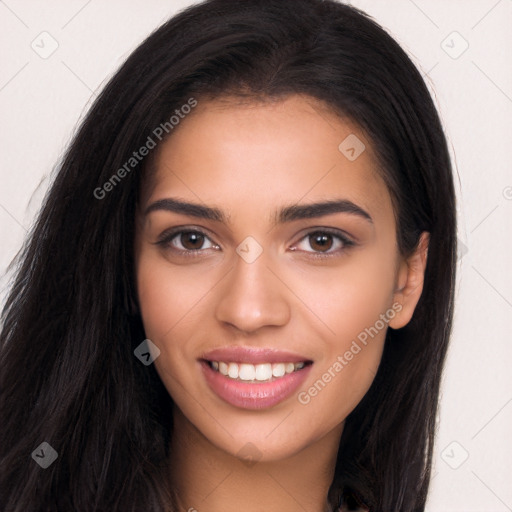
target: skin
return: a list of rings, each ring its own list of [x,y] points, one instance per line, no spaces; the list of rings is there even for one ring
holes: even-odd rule
[[[335,115],[315,99],[297,95],[285,99],[246,102],[233,98],[199,101],[199,105],[155,152],[155,172],[144,189],[137,217],[135,253],[138,300],[146,334],[162,351],[153,364],[174,401],[175,430],[172,441],[173,465],[170,471],[170,483],[178,492],[181,509],[202,512],[260,511],[323,512],[327,505],[327,492],[333,477],[337,450],[345,419],[368,391],[380,363],[387,325],[374,336],[306,405],[298,401],[297,392],[276,406],[256,411],[233,407],[213,393],[202,376],[198,360],[206,352],[229,344],[290,350],[314,362],[307,379],[298,391],[307,391],[350,348],[353,341],[397,303],[401,309],[387,324],[396,329],[408,323],[422,291],[428,236],[423,234],[417,251],[406,259],[398,251],[395,234],[396,226],[390,195],[377,170],[377,162],[370,142],[358,126]],[[358,214],[343,212],[274,225],[275,211],[282,207],[338,199],[350,200],[371,216],[371,221]],[[167,197],[219,208],[229,217],[227,223],[161,210],[143,215],[149,205]],[[204,231],[207,237],[196,242],[178,234],[166,247],[155,244],[167,229],[179,227]],[[235,250],[248,235],[254,238],[264,251],[256,260],[248,264]],[[349,134],[355,134],[367,148],[352,162],[337,148]],[[342,231],[355,245],[344,245],[334,234],[324,247],[309,235],[324,228]],[[238,452],[248,449],[255,462],[249,465]],[[180,255],[178,250],[195,252],[195,257]],[[326,251],[330,257],[314,258]]]

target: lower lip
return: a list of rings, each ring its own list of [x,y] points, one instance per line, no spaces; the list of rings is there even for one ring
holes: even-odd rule
[[[206,380],[213,392],[226,402],[236,407],[255,410],[273,407],[287,398],[302,384],[308,375],[312,365],[310,364],[301,369],[269,382],[255,383],[244,382],[231,379],[212,369],[206,361],[201,361],[202,370]]]

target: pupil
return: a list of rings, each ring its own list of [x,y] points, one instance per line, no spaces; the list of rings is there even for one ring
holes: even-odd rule
[[[313,240],[312,246],[316,251],[316,249],[323,250],[329,250],[332,245],[332,240],[331,235],[325,234],[313,234],[311,236]],[[315,243],[318,247],[316,248],[314,247]]]
[[[182,235],[182,244],[185,248],[192,249],[196,249],[200,248],[203,244],[204,240],[204,236],[202,234],[191,232],[187,232]]]

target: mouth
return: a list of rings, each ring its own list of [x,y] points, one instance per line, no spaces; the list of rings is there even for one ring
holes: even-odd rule
[[[274,363],[262,363],[258,364],[217,361],[206,361],[211,369],[232,380],[240,382],[258,383],[259,382],[272,382],[285,376],[303,369],[307,365],[313,364],[310,361]]]
[[[206,382],[212,391],[225,402],[238,408],[255,410],[273,407],[286,399],[303,383],[312,367],[313,361],[294,353],[264,349],[253,349],[246,347],[232,347],[216,350],[204,355],[199,361]]]

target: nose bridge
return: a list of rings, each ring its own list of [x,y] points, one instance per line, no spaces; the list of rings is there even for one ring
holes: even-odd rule
[[[247,244],[241,243],[237,249],[238,254],[234,262],[234,266],[226,280],[221,292],[221,297],[216,307],[216,318],[221,322],[228,323],[236,327],[241,331],[250,332],[264,326],[277,326],[286,324],[290,317],[290,307],[284,285],[274,274],[269,267],[270,262],[267,254],[253,245],[250,240]]]

